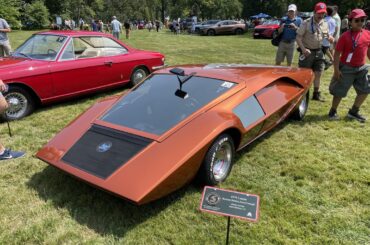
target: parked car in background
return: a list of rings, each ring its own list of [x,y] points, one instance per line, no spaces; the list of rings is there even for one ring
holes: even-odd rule
[[[138,24],[138,29],[141,29],[139,30],[144,29],[145,29],[145,22],[144,21],[140,21]]]
[[[240,21],[228,20],[223,20],[225,21],[220,21],[215,24],[202,27],[200,27],[200,34],[211,36],[222,34],[233,34],[240,35],[244,33],[246,28],[244,23],[238,22]]]
[[[189,17],[186,18],[181,21],[181,28],[183,31],[190,30],[192,26],[193,18]]]
[[[277,34],[278,36],[278,30],[280,25],[280,21],[278,20],[268,20],[259,25],[254,28],[253,37],[256,38],[274,38]]]
[[[308,19],[309,18],[313,16],[313,12],[300,12],[299,11],[298,16],[302,18],[302,20]]]
[[[164,56],[157,52],[143,51],[132,48],[115,39],[111,35],[98,32],[70,31],[49,31],[35,34],[27,40],[9,57],[0,59],[0,77],[9,87],[8,93],[3,94],[10,105],[4,116],[9,120],[19,119],[28,115],[34,110],[37,105],[50,103],[100,91],[130,83],[135,86],[150,73],[164,66]]]
[[[220,20],[209,20],[205,21],[199,24],[195,25],[195,33],[200,33],[200,29],[203,28],[207,27],[211,25],[218,24],[216,23],[220,22]]]

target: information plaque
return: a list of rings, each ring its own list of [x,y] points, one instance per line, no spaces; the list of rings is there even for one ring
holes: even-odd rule
[[[254,222],[258,221],[259,211],[259,196],[257,195],[222,189],[206,186],[204,189],[200,206],[200,209],[203,211],[217,214],[225,216],[234,217],[248,220]]]

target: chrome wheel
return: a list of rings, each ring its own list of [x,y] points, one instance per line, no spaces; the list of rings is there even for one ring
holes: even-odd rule
[[[216,181],[222,181],[228,175],[231,164],[232,158],[232,147],[229,142],[225,141],[219,147],[215,153],[214,159],[214,163],[213,167],[212,172]]]
[[[208,150],[203,161],[202,166],[200,170],[200,175],[204,183],[204,184],[213,186],[218,184],[226,180],[232,168],[234,155],[235,151],[234,140],[229,134],[225,133],[217,137]]]
[[[309,101],[309,90],[307,90],[306,94],[304,94],[301,100],[298,105],[297,105],[292,113],[291,112],[290,118],[296,120],[303,120],[308,109]]]
[[[302,119],[305,115],[307,110],[307,96],[304,96],[298,108],[299,114]]]
[[[7,118],[11,120],[20,118],[24,116],[28,110],[29,102],[25,95],[17,92],[10,92],[4,97],[7,101],[9,106],[6,112],[5,113]]]
[[[136,85],[142,81],[147,75],[147,73],[145,69],[141,68],[137,68],[132,75],[131,80],[131,82],[133,86]]]

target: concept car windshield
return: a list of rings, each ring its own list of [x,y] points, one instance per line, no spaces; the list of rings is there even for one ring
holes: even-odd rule
[[[182,91],[187,94],[182,98],[174,93],[179,90],[179,83],[177,77],[173,75],[158,74],[149,78],[133,91],[118,101],[118,103],[101,118],[104,121],[118,125],[127,127],[153,134],[160,135],[162,134],[183,120],[196,111],[227,91],[236,84],[226,81],[202,77],[195,76],[190,79],[182,86]]]

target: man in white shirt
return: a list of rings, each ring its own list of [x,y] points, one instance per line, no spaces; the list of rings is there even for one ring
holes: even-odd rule
[[[334,36],[333,36],[335,40],[334,43],[335,45],[338,40],[340,36],[341,24],[341,19],[338,13],[338,7],[339,6],[335,5],[333,6],[332,6],[334,11],[332,16],[334,19],[336,23],[336,25],[338,32],[337,30],[335,34],[334,32]]]
[[[117,20],[116,16],[113,16],[112,19],[113,19],[111,23],[111,27],[113,36],[117,39],[119,39],[119,35],[122,31],[122,24]]]
[[[7,33],[10,32],[11,32],[10,26],[8,24],[5,19],[0,18],[0,57],[4,57],[9,56],[11,49],[10,43],[9,40]]]

